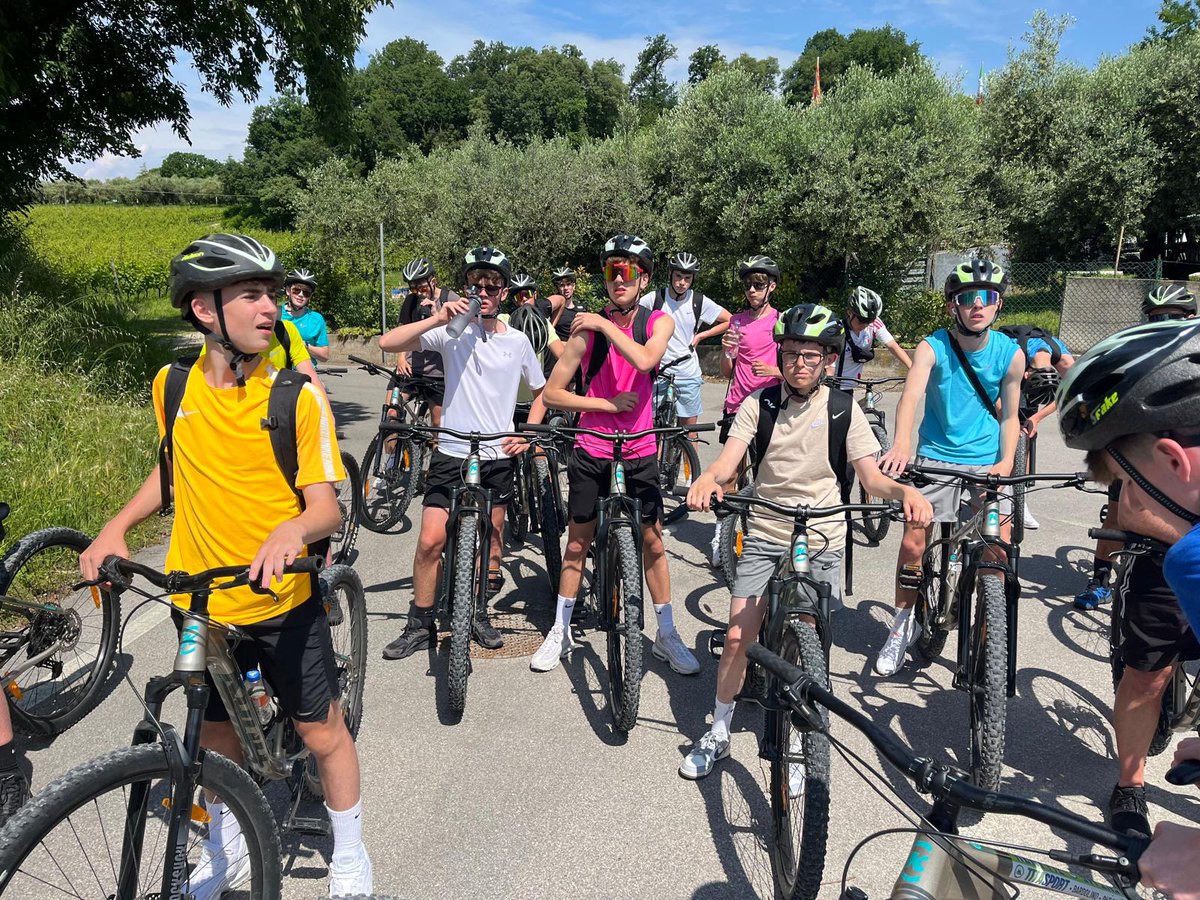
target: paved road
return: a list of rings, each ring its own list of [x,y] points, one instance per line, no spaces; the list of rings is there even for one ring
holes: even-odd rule
[[[532,674],[524,657],[477,660],[465,716],[454,724],[444,714],[444,658],[381,659],[379,650],[399,632],[411,593],[412,530],[384,537],[361,531],[357,567],[368,589],[370,652],[361,738],[367,841],[374,862],[377,892],[408,898],[468,897],[723,898],[771,897],[772,883],[765,842],[770,822],[755,735],[761,714],[741,707],[734,720],[733,754],[710,779],[693,784],[675,773],[685,749],[705,731],[712,706],[716,663],[706,653],[709,634],[728,616],[728,590],[704,563],[712,521],[695,517],[672,528],[668,543],[677,623],[704,665],[700,675],[684,679],[654,660],[643,683],[640,722],[626,741],[612,734],[606,709],[603,638],[590,633],[571,663],[549,674]],[[1053,490],[1030,500],[1043,527],[1029,535],[1023,552],[1019,691],[1010,704],[1005,787],[1099,819],[1115,778],[1106,649],[1106,613],[1076,613],[1067,600],[1080,586],[1090,559],[1085,530],[1096,521],[1099,497]],[[892,680],[877,679],[869,666],[887,631],[898,531],[894,526],[883,546],[858,550],[854,594],[837,623],[831,670],[836,692],[922,752],[963,764],[967,753],[967,698],[949,689],[948,661],[921,670],[909,664]],[[839,758],[834,758],[832,819],[824,897],[837,898],[842,866],[857,844],[875,830],[903,826],[904,820]],[[126,742],[139,713],[133,689],[120,682],[101,708],[50,747],[30,750],[36,788],[102,749]],[[507,561],[508,587],[495,605],[518,621],[546,622],[554,600],[540,567],[535,541]],[[329,383],[348,449],[360,456],[374,429],[382,384],[357,371]],[[130,625],[123,662],[133,685],[170,666],[175,634],[159,612],[152,611]],[[285,835],[287,897],[321,897],[330,845],[325,840]],[[906,855],[908,841],[892,836],[870,845],[850,866],[849,879],[875,897],[886,897]],[[969,833],[1030,845],[1061,848],[1066,837],[1025,821],[992,818]],[[1149,797],[1155,818],[1200,820],[1198,799],[1151,787]],[[1041,470],[1073,471],[1079,461],[1048,431],[1041,442]],[[835,726],[835,736],[880,769],[879,756],[847,726]],[[874,784],[914,802],[914,792],[887,769]],[[1151,783],[1161,784],[1168,754],[1150,763]],[[720,386],[705,386],[706,409],[718,408]],[[268,790],[277,809],[287,801],[278,784]]]

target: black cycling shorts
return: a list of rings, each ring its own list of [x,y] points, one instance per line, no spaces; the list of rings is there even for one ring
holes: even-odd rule
[[[439,451],[434,452],[428,471],[423,506],[449,510],[452,495],[464,482],[467,459],[449,456]],[[513,492],[513,464],[511,458],[481,461],[480,468],[481,487],[490,491],[494,505],[505,506],[510,502]]]
[[[568,514],[572,522],[583,523],[595,521],[597,517],[597,506],[599,499],[608,496],[612,475],[612,459],[596,458],[577,447],[572,452],[568,463],[567,474],[569,486]],[[640,500],[640,511],[643,524],[661,521],[663,506],[656,456],[624,460],[625,481],[627,494]]]
[[[314,596],[300,606],[277,617],[253,624],[236,626],[245,636],[234,649],[234,658],[242,673],[258,668],[275,697],[284,716],[302,722],[323,722],[327,720],[330,702],[338,696],[338,680],[327,616],[322,602]],[[207,670],[205,676],[210,692],[204,717],[206,721],[229,721],[229,715]],[[176,609],[171,614],[178,631],[181,627],[184,615]]]
[[[417,390],[425,400],[430,407],[439,407],[444,405],[445,391],[445,381],[441,378],[436,378],[425,384],[421,384]]]
[[[1148,556],[1135,556],[1118,579],[1116,587],[1124,608],[1122,655],[1127,666],[1145,672],[1155,672],[1183,661],[1200,659],[1200,646],[1174,594],[1166,583],[1160,561]]]

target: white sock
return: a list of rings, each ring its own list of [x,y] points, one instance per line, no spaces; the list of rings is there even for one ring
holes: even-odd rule
[[[912,611],[911,608],[897,609],[891,630],[891,634],[899,634],[904,630],[908,628]]]
[[[731,723],[736,703],[723,703],[719,699],[715,701],[712,731],[716,736],[729,740]]]
[[[238,856],[238,840],[241,835],[240,825],[232,811],[222,801],[213,801],[206,804],[206,810],[211,818],[209,824],[209,841],[213,849],[229,856]]]
[[[555,625],[563,627],[566,631],[570,626],[570,622],[575,602],[575,598],[570,598],[563,595],[558,595],[557,601]]]
[[[360,857],[364,851],[362,840],[362,807],[361,799],[352,808],[342,811],[336,811],[325,805],[331,821],[334,843],[332,861],[336,863],[351,863]]]
[[[675,631],[675,625],[673,619],[673,611],[671,602],[662,605],[654,604],[657,621],[657,630],[659,635],[665,635]]]

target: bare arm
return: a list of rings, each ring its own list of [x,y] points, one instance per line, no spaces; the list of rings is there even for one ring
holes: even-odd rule
[[[722,485],[727,483],[735,477],[748,448],[748,442],[731,436],[727,440],[717,460],[694,481],[688,492],[687,503],[691,509],[708,510],[711,506],[711,497],[715,490],[719,500],[725,496]]]
[[[1020,428],[1018,413],[1020,398],[1020,391],[1025,369],[1025,361],[1023,355],[1018,353],[1013,358],[1001,384],[1000,395],[1000,407],[1001,413],[1000,428],[1001,444],[999,461],[992,469],[995,473],[1004,476],[1011,475]]]
[[[915,350],[913,363],[908,372],[897,412],[895,435],[893,447],[880,461],[880,467],[885,474],[893,475],[901,473],[913,459],[912,438],[917,403],[926,392],[929,378],[937,356],[927,341],[922,341]]]
[[[645,345],[641,345],[604,316],[582,313],[577,315],[572,324],[572,338],[579,332],[591,330],[603,333],[613,347],[632,365],[640,372],[649,373],[657,367],[666,351],[667,345],[675,327],[675,322],[670,316],[662,315],[655,320],[652,333]]]
[[[722,309],[714,325],[707,330],[695,334],[691,346],[696,347],[705,339],[725,333],[729,327],[731,315],[727,310]]]
[[[902,502],[906,520],[922,527],[930,525],[932,519],[932,508],[930,504],[918,490],[910,486],[902,485],[883,474],[874,456],[866,456],[851,462],[863,488],[872,496]]]
[[[433,315],[426,319],[398,326],[380,337],[379,342],[380,349],[385,352],[394,352],[398,353],[421,349],[420,336],[446,324],[459,313],[467,311],[470,302],[461,298],[442,305]]]
[[[283,522],[275,528],[260,547],[250,566],[250,579],[260,579],[262,587],[268,587],[271,581],[281,579],[286,565],[300,556],[306,546],[332,534],[342,523],[341,509],[338,504],[334,484],[327,482],[320,482],[302,487],[305,508],[299,516]]]
[[[911,369],[913,363],[911,358],[898,341],[893,340],[885,345],[895,358],[903,364],[906,369]]]
[[[564,350],[552,370],[544,390],[540,396],[545,406],[566,411],[575,411],[614,412],[618,411],[612,401],[600,398],[582,397],[569,388],[569,383],[580,366],[583,356],[587,349],[588,337],[586,331],[580,331],[572,334],[568,341],[562,342]]]
[[[125,539],[128,532],[160,510],[162,503],[160,487],[160,467],[156,465],[133,497],[102,529],[86,550],[80,556],[80,572],[86,580],[97,579],[99,566],[107,556],[114,555],[128,557],[128,549]]]
[[[329,345],[322,346],[306,345],[311,356],[318,361],[328,361],[330,357],[330,353],[331,349]]]

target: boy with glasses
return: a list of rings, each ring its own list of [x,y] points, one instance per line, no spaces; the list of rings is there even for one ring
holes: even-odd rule
[[[954,328],[941,329],[918,344],[898,408],[894,445],[879,462],[884,473],[893,476],[902,473],[914,459],[920,465],[1007,476],[1011,473],[1019,432],[1018,410],[1025,361],[1015,340],[991,328],[1001,309],[1007,277],[1002,268],[985,259],[973,259],[952,271],[945,284],[946,307]],[[876,673],[889,677],[899,670],[918,627],[912,614],[922,573],[922,562],[929,536],[929,527],[907,521],[899,551],[894,622],[875,662]],[[985,501],[985,491],[958,481],[938,482],[920,489],[933,506],[935,523],[956,523],[965,494],[974,511]],[[917,402],[924,396],[924,414],[914,455],[911,441]],[[1003,540],[1009,540],[1010,526],[1006,520],[1002,528]]]
[[[282,320],[294,323],[311,355],[316,361],[327,362],[330,355],[329,341],[325,319],[322,315],[311,308],[311,302],[317,286],[317,281],[311,272],[305,269],[297,269],[289,272],[284,282],[285,302],[282,312]]]
[[[601,259],[609,302],[601,314],[579,312],[575,317],[570,338],[548,381],[545,403],[552,408],[580,412],[580,427],[609,433],[642,431],[653,427],[653,372],[661,361],[676,326],[669,315],[639,308],[638,297],[648,284],[653,270],[653,254],[644,241],[635,235],[620,234],[607,241]],[[575,647],[570,632],[571,616],[580,585],[585,557],[595,534],[598,500],[609,492],[614,448],[611,442],[579,434],[568,465],[568,538],[563,560],[554,625],[530,662],[531,670],[549,672]],[[644,573],[656,614],[657,634],[652,653],[682,675],[699,673],[700,664],[684,644],[674,625],[668,564],[662,539],[662,496],[658,481],[655,436],[649,435],[624,444],[626,492],[641,502]],[[568,388],[576,371],[592,373],[581,397]],[[639,342],[638,318],[643,322],[645,344]],[[597,365],[592,357],[604,353]]]

